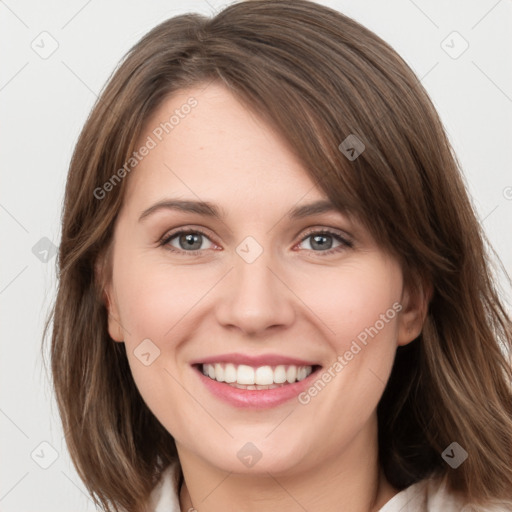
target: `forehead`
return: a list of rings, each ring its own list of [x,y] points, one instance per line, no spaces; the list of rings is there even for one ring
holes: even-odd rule
[[[309,201],[327,198],[322,190],[317,188],[299,160],[282,136],[241,103],[223,85],[215,84],[180,90],[166,99],[146,122],[144,130],[136,145],[136,149],[151,148],[139,152],[137,163],[130,175],[125,202],[141,207],[141,203],[160,200],[165,195],[193,197],[202,199],[213,198],[221,204],[237,202],[247,207],[280,204],[291,206],[306,196]]]

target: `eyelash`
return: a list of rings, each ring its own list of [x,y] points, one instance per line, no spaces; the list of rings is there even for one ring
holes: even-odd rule
[[[327,229],[317,230],[313,229],[306,232],[304,236],[300,239],[300,244],[313,235],[329,235],[335,238],[341,244],[340,246],[323,251],[308,250],[322,256],[330,255],[339,252],[348,248],[353,248],[353,242],[344,238],[336,232]],[[182,234],[200,234],[209,239],[209,237],[205,232],[196,228],[192,230],[187,230],[183,229],[172,233],[164,237],[160,240],[159,245],[170,251],[175,253],[196,256],[205,250],[203,249],[188,251],[180,250],[168,245],[171,240]]]

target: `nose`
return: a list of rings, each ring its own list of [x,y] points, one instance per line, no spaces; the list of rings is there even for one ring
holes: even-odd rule
[[[216,313],[218,321],[224,328],[239,329],[243,334],[253,336],[263,335],[271,328],[276,329],[291,325],[295,317],[295,313],[293,301],[294,296],[286,282],[286,277],[278,264],[270,258],[266,250],[259,257],[250,264],[236,254],[234,256],[234,267],[223,282],[222,296],[217,303]]]

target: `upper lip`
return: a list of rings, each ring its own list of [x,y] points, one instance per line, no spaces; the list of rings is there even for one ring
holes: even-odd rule
[[[195,360],[190,363],[192,365],[203,364],[226,363],[231,363],[237,365],[245,365],[254,367],[267,366],[287,365],[306,366],[320,366],[318,363],[297,358],[276,354],[264,354],[256,356],[252,356],[238,353],[230,353],[226,354],[221,354]]]

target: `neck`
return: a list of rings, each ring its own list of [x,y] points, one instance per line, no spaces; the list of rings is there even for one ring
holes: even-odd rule
[[[371,444],[367,432],[362,432],[338,453],[327,456],[317,456],[312,464],[295,466],[285,473],[275,474],[268,472],[245,474],[223,471],[177,444],[184,477],[184,482],[180,492],[180,503],[181,511],[197,510],[203,512],[223,512],[227,510],[261,511],[272,512],[286,510],[290,512],[302,512],[306,510],[322,510],[326,512],[348,511],[353,512],[376,512],[397,493],[397,489],[393,488],[387,481],[378,464],[376,435],[376,425],[368,431],[372,439]],[[367,448],[374,445],[372,451]]]

